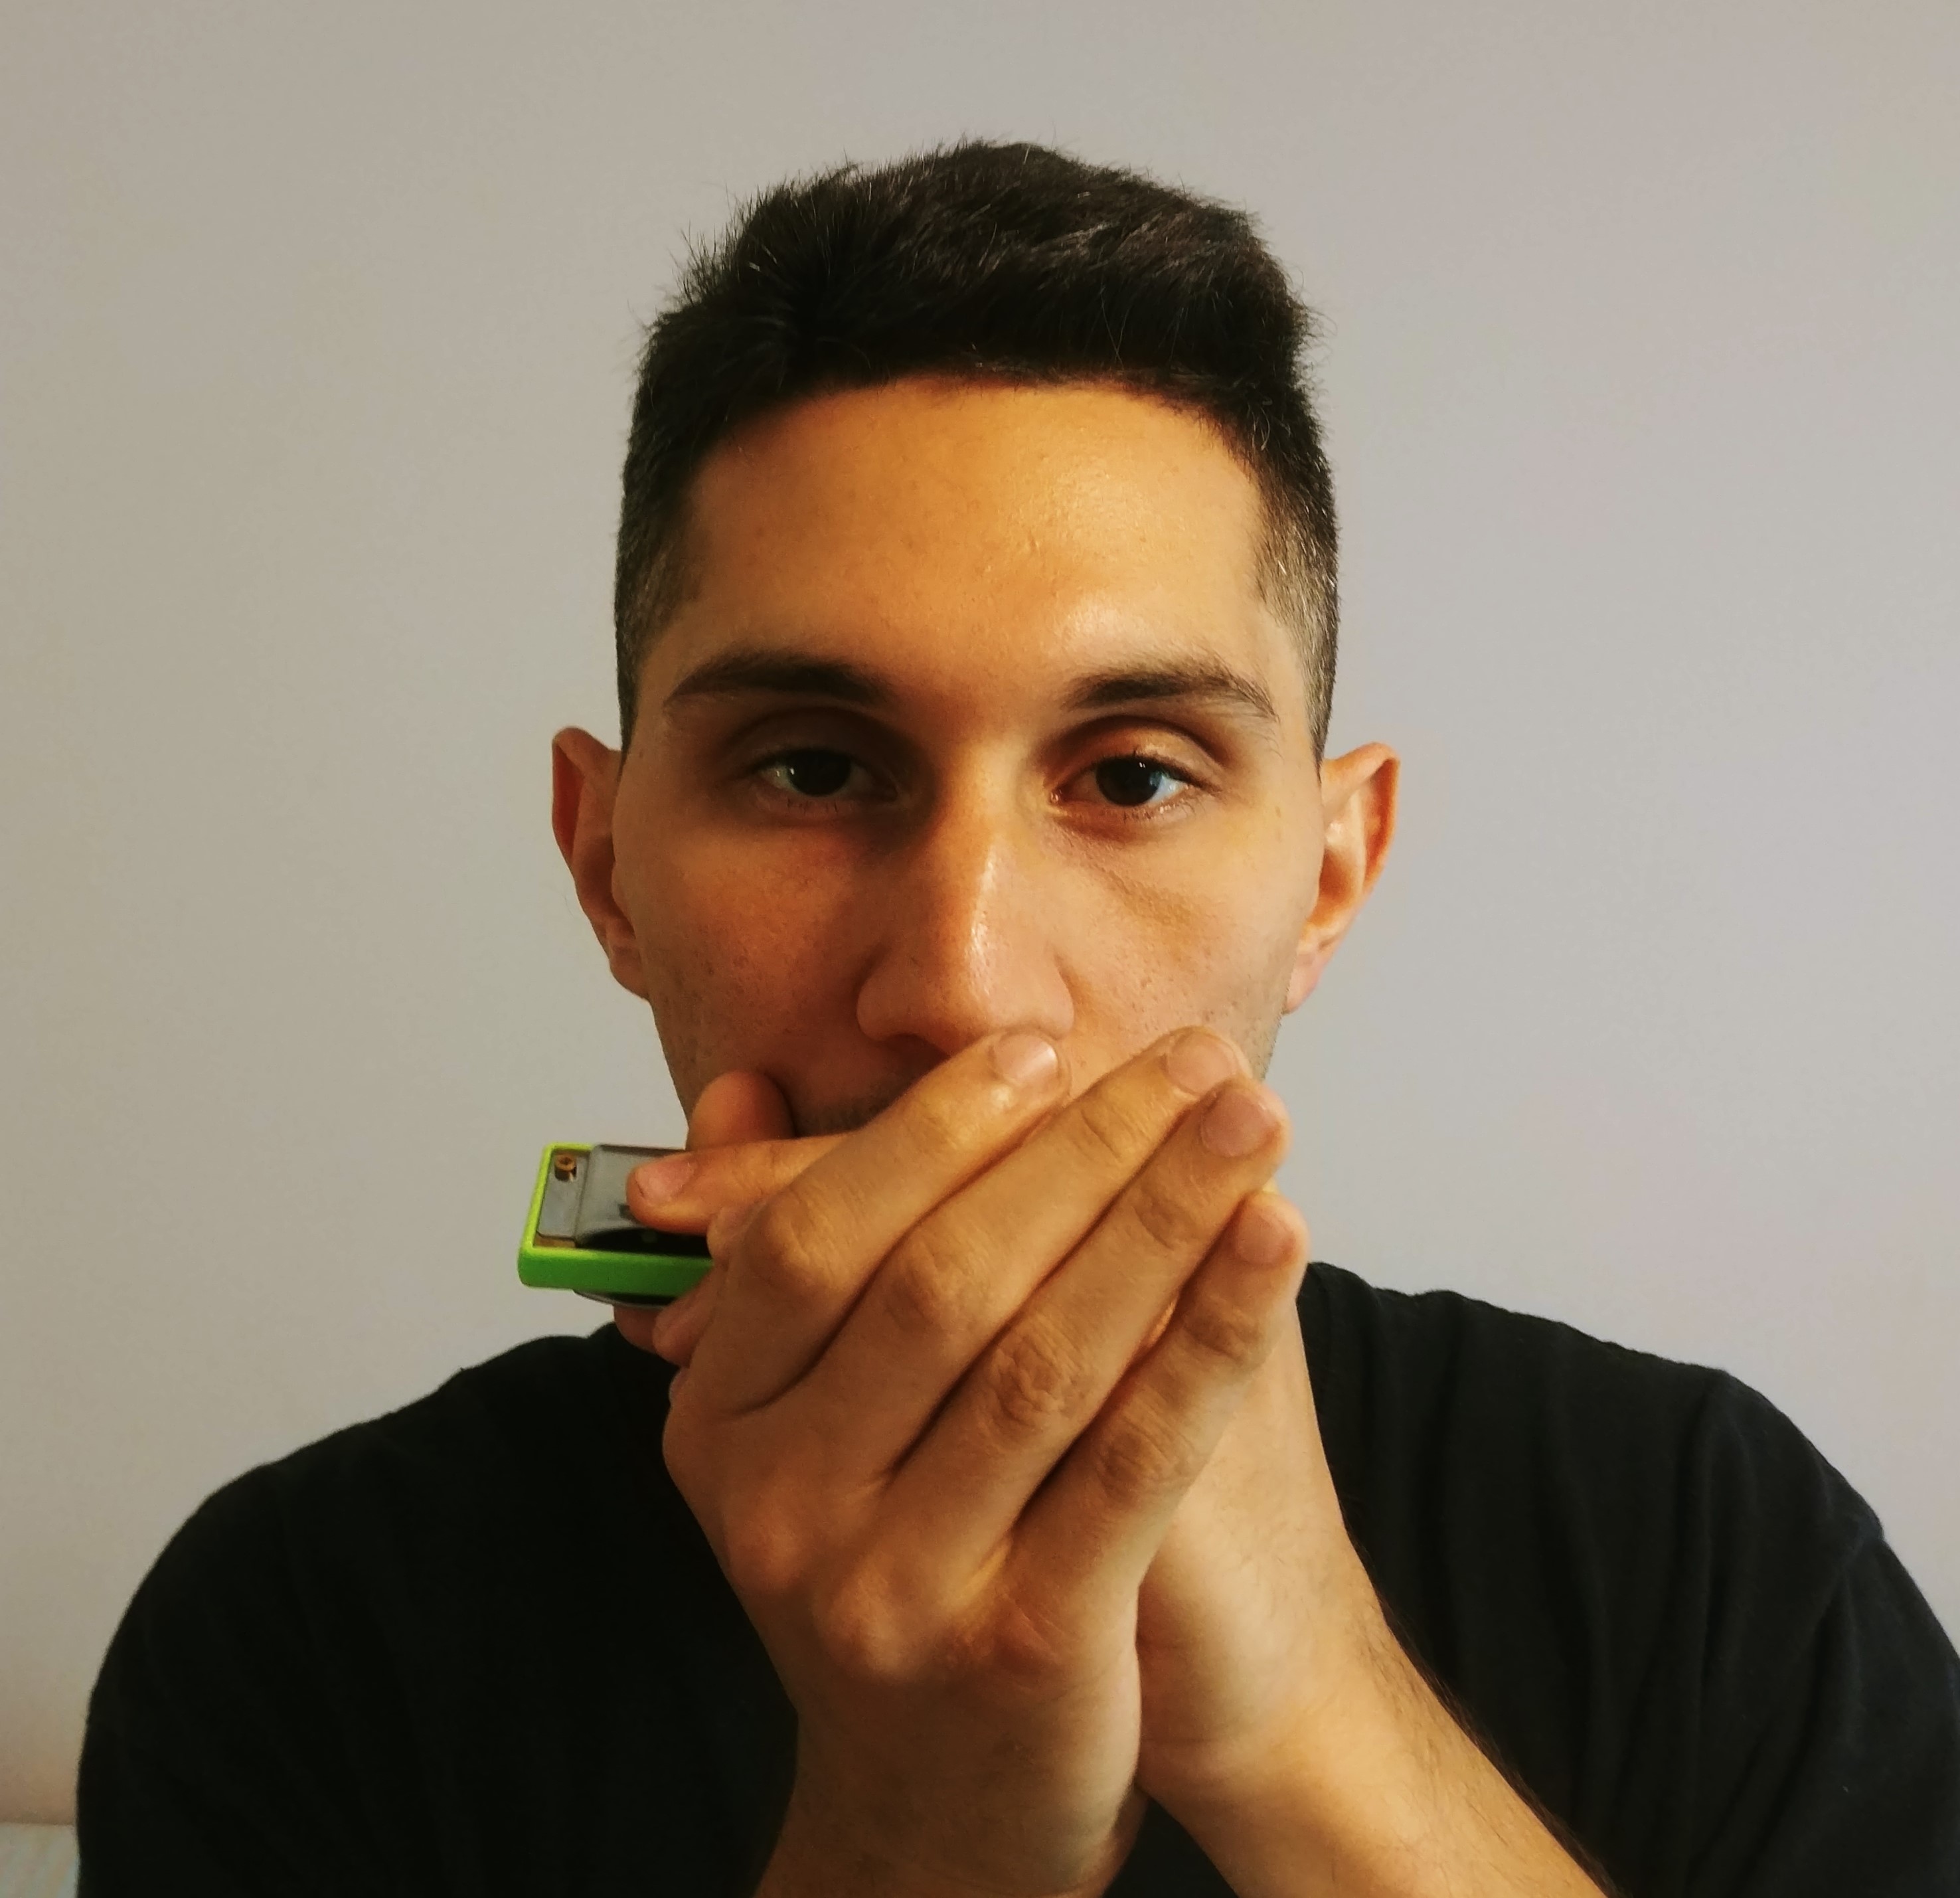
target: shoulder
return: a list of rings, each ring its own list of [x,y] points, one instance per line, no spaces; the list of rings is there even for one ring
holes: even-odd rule
[[[78,1788],[78,1822],[93,1880],[104,1890],[151,1888],[144,1865],[205,1867],[215,1847],[260,1868],[266,1887],[293,1888],[298,1868],[333,1889],[377,1888],[381,1867],[463,1850],[491,1814],[507,1814],[513,1852],[523,1849],[522,1772],[547,1805],[552,1774],[527,1748],[577,1766],[579,1732],[603,1724],[603,1681],[565,1633],[587,1617],[616,1622],[630,1577],[654,1590],[702,1568],[660,1461],[666,1369],[625,1345],[609,1328],[589,1338],[539,1339],[467,1371],[402,1409],[342,1431],[231,1482],[205,1502],[171,1540],[135,1594],[110,1647],[91,1699]],[[467,1813],[455,1795],[465,1779],[496,1789]],[[554,1811],[575,1810],[578,1788],[565,1786]]]
[[[447,1538],[474,1518],[482,1529],[584,1487],[575,1474],[580,1466],[616,1454],[622,1403],[631,1397],[631,1368],[616,1363],[617,1339],[609,1329],[589,1336],[537,1339],[453,1375],[436,1390],[396,1411],[349,1426],[229,1482],[198,1508],[164,1551],[145,1588],[155,1589],[278,1544],[289,1559],[307,1549],[349,1553]]]
[[[558,1336],[533,1339],[450,1376],[433,1391],[395,1410],[343,1428],[252,1473],[243,1481],[262,1482],[274,1489],[330,1489],[350,1470],[412,1482],[440,1469],[446,1480],[454,1475],[457,1463],[492,1450],[528,1461],[527,1445],[555,1451],[557,1436],[609,1419],[619,1405],[621,1342],[609,1326],[583,1336]]]
[[[1960,1663],[1885,1543],[1874,1513],[1795,1425],[1764,1398],[1723,1371],[1668,1361],[1449,1292],[1400,1295],[1316,1264],[1302,1294],[1302,1314],[1324,1440],[1350,1531],[1403,1638],[1534,1795],[1631,1888],[1682,1889],[1694,1865],[1725,1868],[1709,1889],[1801,1892],[1844,1888],[1862,1864],[1876,1892],[1923,1889],[1913,1878],[1960,1854],[1951,1793],[1960,1753]],[[1877,1877],[1886,1852],[1917,1870]]]
[[[502,1624],[521,1626],[571,1572],[627,1557],[609,1544],[630,1523],[643,1537],[658,1512],[617,1508],[622,1486],[657,1482],[665,1368],[624,1345],[609,1327],[589,1337],[537,1339],[452,1377],[436,1390],[396,1412],[352,1426],[234,1479],[206,1500],[171,1538],[134,1596],[106,1658],[90,1707],[90,1733],[153,1721],[167,1709],[173,1721],[192,1719],[203,1705],[232,1724],[261,1692],[288,1700],[307,1682],[324,1693],[343,1689],[349,1655],[365,1666],[412,1642],[421,1644],[418,1666]]]
[[[1757,1392],[1722,1371],[1671,1361],[1591,1337],[1568,1326],[1443,1291],[1411,1295],[1379,1289],[1337,1268],[1316,1264],[1302,1294],[1302,1314],[1327,1450],[1357,1536],[1395,1541],[1414,1489],[1436,1502],[1473,1503],[1478,1524],[1522,1537],[1542,1559],[1546,1537],[1570,1552],[1616,1553],[1641,1572],[1650,1556],[1748,1523],[1761,1556],[1775,1560],[1777,1543],[1797,1546],[1838,1572],[1881,1537],[1872,1511],[1789,1419]]]
[[[1350,1271],[1317,1262],[1302,1288],[1302,1314],[1319,1390],[1325,1387],[1356,1416],[1389,1408],[1432,1418],[1468,1402],[1502,1415],[1541,1412],[1548,1403],[1576,1404],[1606,1422],[1634,1405],[1643,1431],[1658,1422],[1684,1428],[1729,1380],[1720,1372],[1658,1357],[1592,1337],[1559,1321],[1507,1310],[1448,1289],[1412,1294],[1375,1287]]]

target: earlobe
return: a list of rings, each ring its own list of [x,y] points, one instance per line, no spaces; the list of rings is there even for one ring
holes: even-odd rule
[[[1290,1014],[1299,1008],[1314,990],[1331,952],[1331,947],[1309,934],[1303,934],[1297,951],[1287,994],[1285,1011]]]
[[[605,953],[615,979],[644,1000],[647,992],[637,941],[631,920],[620,907],[614,889],[613,816],[621,755],[584,730],[568,727],[553,738],[552,826],[555,836],[573,879],[578,900]]]
[[[1321,774],[1324,832],[1320,877],[1315,906],[1303,928],[1289,983],[1286,1006],[1288,1013],[1297,1008],[1312,992],[1380,874],[1393,836],[1396,818],[1400,760],[1386,746],[1373,744],[1325,763]]]

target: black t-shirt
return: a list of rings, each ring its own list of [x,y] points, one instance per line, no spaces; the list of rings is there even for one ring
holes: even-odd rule
[[[84,1893],[634,1894],[740,1894],[760,1873],[788,1783],[794,1715],[765,1654],[660,1460],[668,1370],[606,1328],[587,1338],[536,1341],[459,1375],[424,1400],[247,1474],[208,1501],[171,1543],[135,1597],[108,1654],[91,1705],[78,1802]],[[1667,1363],[1451,1295],[1397,1295],[1318,1265],[1300,1301],[1324,1441],[1349,1528],[1401,1635],[1502,1763],[1625,1893],[1915,1898],[1960,1893],[1960,1661],[1858,1497],[1771,1406],[1726,1375]],[[1114,1888],[1119,1898],[1223,1893],[1223,1881],[1172,1820],[1155,1810]]]

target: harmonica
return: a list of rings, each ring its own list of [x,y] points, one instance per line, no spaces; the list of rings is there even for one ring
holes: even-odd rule
[[[675,1149],[619,1145],[556,1143],[545,1150],[518,1253],[519,1277],[527,1286],[571,1290],[610,1304],[660,1304],[678,1297],[705,1275],[710,1259],[705,1237],[654,1228],[635,1220],[626,1204],[627,1179],[634,1167]]]

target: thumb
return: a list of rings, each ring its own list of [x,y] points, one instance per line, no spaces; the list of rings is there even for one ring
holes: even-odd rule
[[[717,1076],[700,1092],[690,1117],[686,1145],[691,1150],[790,1139],[794,1130],[787,1100],[775,1082],[760,1072],[734,1071]]]

